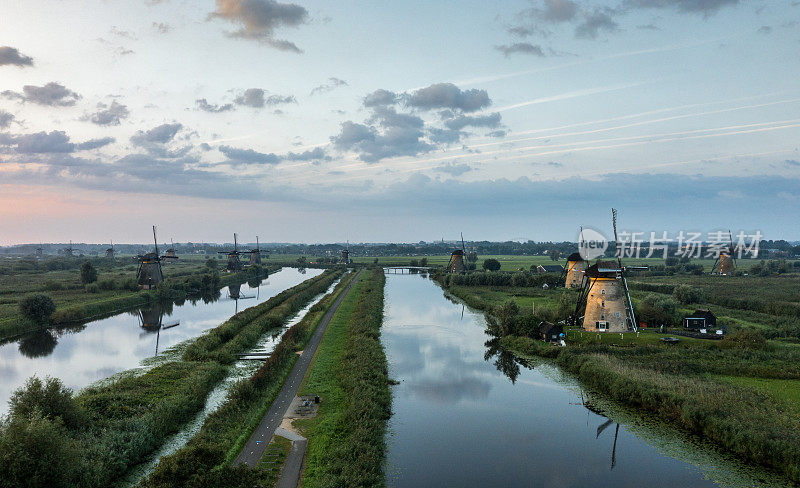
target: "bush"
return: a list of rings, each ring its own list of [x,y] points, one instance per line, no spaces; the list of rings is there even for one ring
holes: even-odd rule
[[[114,290],[116,285],[114,280],[112,279],[103,279],[98,282],[98,285],[101,290],[105,290],[106,291],[110,290]]]
[[[73,400],[72,391],[64,386],[59,379],[48,377],[43,381],[35,376],[28,379],[24,387],[18,389],[13,393],[9,402],[9,414],[11,419],[20,420],[26,420],[38,415],[50,419],[59,419],[68,429],[78,429],[85,418],[83,411]]]
[[[676,286],[673,292],[673,296],[682,304],[700,303],[703,299],[703,294],[700,290],[687,284],[681,284]]]
[[[100,289],[97,283],[90,283],[85,286],[85,288],[86,292],[94,294],[99,293]]]
[[[485,259],[482,265],[483,269],[487,270],[488,271],[496,271],[500,270],[501,266],[501,265],[498,260],[494,259]]]
[[[44,287],[46,290],[53,291],[58,291],[63,289],[63,285],[61,282],[49,280],[45,282]]]
[[[23,298],[19,303],[19,308],[20,312],[24,317],[40,324],[48,322],[55,311],[56,307],[51,297],[46,294],[36,294]]]
[[[97,271],[90,261],[86,261],[81,265],[80,276],[81,281],[84,285],[96,282],[98,278],[98,274]]]

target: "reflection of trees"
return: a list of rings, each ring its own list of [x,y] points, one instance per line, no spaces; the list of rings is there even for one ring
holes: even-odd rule
[[[207,304],[215,302],[220,298],[221,294],[220,290],[216,290],[212,291],[203,293],[202,298],[204,304]]]
[[[495,357],[494,364],[498,371],[507,376],[514,384],[521,371],[520,365],[528,369],[533,369],[531,365],[526,361],[519,359],[512,353],[501,346],[499,338],[494,337],[485,343],[487,349],[484,355],[484,360],[489,361]]]
[[[45,329],[26,334],[19,339],[19,350],[22,355],[29,358],[35,358],[48,356],[53,352],[58,342],[53,332],[49,330]]]
[[[258,288],[261,282],[260,278],[256,276],[257,277],[252,277],[248,279],[247,283],[250,288]]]
[[[306,275],[306,268],[302,267],[297,268],[297,270],[300,274]]]

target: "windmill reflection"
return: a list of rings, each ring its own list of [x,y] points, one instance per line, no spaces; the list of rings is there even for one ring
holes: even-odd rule
[[[145,335],[154,333],[156,334],[155,355],[158,355],[159,344],[160,340],[160,332],[180,325],[180,321],[176,321],[164,324],[164,315],[169,316],[172,312],[172,303],[159,303],[148,309],[142,309],[138,310],[138,314],[140,326],[144,331]]]
[[[251,299],[256,298],[260,293],[260,285],[257,289],[257,295],[244,295],[241,292],[241,284],[233,284],[228,286],[228,297],[235,301],[235,313],[238,313],[239,306],[238,304],[239,300]]]
[[[616,424],[614,438],[612,446],[610,470],[613,470],[616,464],[616,449],[619,433],[620,425],[604,415],[598,408],[593,405],[588,395],[584,398],[584,392],[581,390],[581,403],[570,403],[573,405],[579,405],[584,406],[587,410],[587,427],[588,425],[590,412],[605,419],[607,419],[596,428],[596,440],[611,424]]]

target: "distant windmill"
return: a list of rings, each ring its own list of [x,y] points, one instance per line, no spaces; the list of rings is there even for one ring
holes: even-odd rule
[[[261,253],[259,241],[259,237],[257,235],[256,240],[257,244],[256,248],[250,251],[250,266],[261,265],[262,263],[261,257]]]
[[[347,242],[346,248],[341,251],[341,263],[345,264],[349,264],[350,263],[349,252],[349,239]]]
[[[239,257],[244,254],[250,254],[251,251],[238,251],[238,237],[236,233],[234,233],[234,246],[233,250],[225,251],[218,251],[219,254],[227,254],[227,261],[226,272],[234,272],[241,271],[243,266]]]
[[[712,268],[711,274],[725,275],[729,275],[734,271],[736,266],[735,259],[735,254],[736,248],[733,243],[731,231],[729,229],[729,245],[721,250]]]
[[[450,260],[448,264],[447,271],[449,273],[464,273],[466,269],[464,264],[465,250],[465,246],[463,237],[463,233],[461,233],[461,249],[455,249],[451,254]]]
[[[170,244],[171,242],[170,248],[168,248],[165,254],[166,257],[175,258],[177,258],[177,254],[172,239],[170,239]]]
[[[35,253],[36,258],[40,259],[44,257],[43,253],[44,249],[43,250],[43,246],[40,242],[40,246],[36,248]]]
[[[74,256],[74,250],[71,239],[70,242],[69,247],[65,248],[63,251],[65,256],[70,257]]]
[[[589,265],[589,261],[584,259],[580,252],[574,252],[567,257],[567,264],[563,272],[562,277],[565,283],[565,288],[582,288],[586,279],[585,272]],[[580,249],[584,249],[583,230],[581,226],[581,228],[579,247]]]
[[[178,257],[160,256],[157,245],[156,228],[157,227],[153,226],[154,248],[154,252],[138,255],[135,259],[139,261],[139,266],[137,274],[137,283],[140,289],[154,289],[157,285],[163,281],[162,261],[166,259],[176,259]]]
[[[641,269],[649,269],[645,267],[624,267],[618,250],[617,262],[609,261],[598,261],[593,265],[588,267],[585,273],[586,278],[581,289],[574,314],[571,321],[573,325],[578,325],[579,319],[578,315],[584,302],[586,306],[582,325],[584,330],[600,332],[616,332],[637,331],[637,324],[628,287],[626,277],[628,270]],[[617,245],[616,249],[620,250],[616,227],[617,211],[612,208],[612,218],[615,240]]]
[[[115,252],[113,244],[113,240],[110,241],[111,247],[106,250],[106,258],[112,259],[112,261],[115,257]]]

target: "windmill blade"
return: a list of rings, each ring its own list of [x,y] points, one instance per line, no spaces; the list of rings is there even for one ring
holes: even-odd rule
[[[463,232],[461,233],[462,249],[462,253],[465,252],[465,247],[464,243]]]
[[[156,227],[157,226],[153,225],[153,232],[155,248],[155,255],[158,256],[159,254],[157,244]]]
[[[260,250],[259,237],[260,236],[256,236],[257,246],[256,250]]]
[[[607,421],[602,424],[597,428],[596,435],[596,439],[600,437],[598,436],[608,427],[612,424],[614,423],[612,419],[607,419]]]
[[[733,262],[735,268],[736,257],[735,259],[736,253],[736,248],[733,243],[731,230],[729,229],[730,250],[730,255]]]
[[[621,255],[619,244],[617,229],[617,210],[614,208],[612,208],[612,223],[614,235],[615,243],[615,251],[617,255],[619,267],[622,268]]]
[[[234,252],[236,252],[238,250],[237,235],[238,234],[234,233]]]

